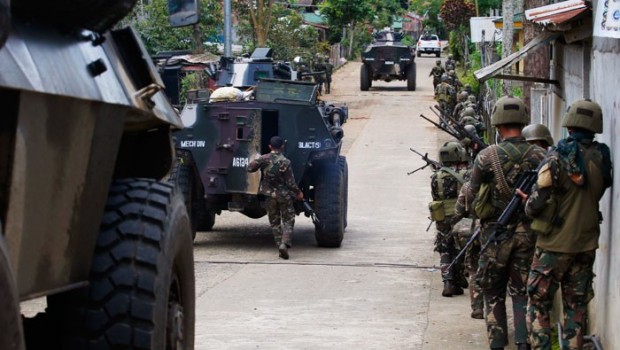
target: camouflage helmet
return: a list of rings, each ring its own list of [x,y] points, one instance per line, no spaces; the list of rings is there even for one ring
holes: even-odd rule
[[[577,100],[570,105],[565,114],[562,123],[562,127],[569,128],[581,128],[596,133],[602,133],[603,129],[603,120],[601,107],[596,103],[588,99],[583,100]]]
[[[468,101],[474,103],[476,103],[477,102],[476,97],[476,96],[472,94],[473,95],[469,95],[468,97]]]
[[[440,148],[439,153],[439,159],[442,164],[453,164],[463,162],[468,162],[469,160],[467,152],[460,142],[456,141],[448,141]]]
[[[545,125],[541,124],[531,124],[527,126],[522,130],[522,136],[528,141],[537,141],[539,140],[546,141],[549,146],[554,145],[554,141],[549,130]]]
[[[455,76],[456,74],[454,70],[449,70],[448,75],[451,76]]]
[[[470,107],[465,107],[467,108],[464,108],[461,115],[463,116],[461,117],[474,117],[476,114],[474,108]]]
[[[475,125],[479,122],[472,116],[463,116],[463,118],[461,120],[462,125],[470,125],[477,126]]]
[[[527,125],[530,121],[527,108],[521,99],[510,96],[502,96],[496,103],[492,112],[491,125],[494,126],[505,124],[518,124]]]
[[[439,66],[441,65],[441,60],[436,60],[436,65]]]
[[[464,102],[465,101],[466,101],[469,95],[466,91],[463,91],[458,94],[458,101]]]
[[[448,59],[453,59],[453,54],[448,54]]]
[[[447,82],[449,79],[448,75],[445,73],[444,72],[441,76],[441,81],[443,82]]]

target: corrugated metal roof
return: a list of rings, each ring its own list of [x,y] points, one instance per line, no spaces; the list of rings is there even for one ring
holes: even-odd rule
[[[536,23],[544,25],[565,23],[588,9],[588,6],[584,0],[570,0],[531,9],[525,11],[526,19]]]
[[[313,2],[313,0],[298,0],[297,4],[301,6],[312,6]]]

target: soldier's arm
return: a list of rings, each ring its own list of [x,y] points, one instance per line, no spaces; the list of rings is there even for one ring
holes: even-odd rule
[[[285,183],[287,187],[290,191],[292,193],[298,194],[301,192],[299,188],[296,183],[293,172],[290,166],[290,162],[287,162],[285,169],[280,169],[283,173],[285,181]]]
[[[553,193],[556,186],[559,175],[559,165],[556,159],[550,158],[552,159],[545,159],[543,165],[539,171],[537,181],[532,190],[525,205],[525,214],[532,218],[538,216],[545,208],[549,199]]]
[[[247,167],[248,172],[255,172],[260,169],[264,161],[263,157],[259,157],[249,163],[248,168]]]

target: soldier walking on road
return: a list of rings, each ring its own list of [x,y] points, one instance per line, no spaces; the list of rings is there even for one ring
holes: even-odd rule
[[[433,85],[435,89],[440,82],[441,82],[441,78],[442,74],[447,73],[441,65],[441,60],[436,60],[436,66],[432,68],[431,73],[430,71],[429,77],[433,75]]]
[[[440,255],[440,262],[442,277],[444,284],[442,296],[447,297],[463,294],[463,288],[467,287],[462,276],[462,267],[460,263],[452,269],[447,269],[458,252],[457,246],[463,233],[450,224],[458,194],[461,186],[466,180],[468,174],[467,170],[468,158],[466,151],[459,142],[451,141],[444,144],[440,149],[439,158],[443,166],[431,176],[431,189],[433,201],[429,205],[431,219],[436,222],[437,234],[435,245],[435,249]]]
[[[330,94],[331,90],[331,86],[332,76],[334,66],[333,65],[328,58],[325,63],[325,92],[326,94]]]
[[[293,204],[293,195],[298,200],[303,200],[303,194],[296,184],[289,160],[282,154],[285,142],[280,136],[275,136],[270,139],[269,147],[271,152],[261,156],[248,164],[248,172],[255,172],[260,169],[262,173],[260,188],[259,193],[266,197],[266,207],[275,242],[279,249],[279,255],[281,259],[289,259],[288,250],[292,245],[292,237],[295,218],[295,212]]]
[[[436,87],[435,92],[435,100],[439,103],[441,108],[441,112],[447,115],[451,115],[454,106],[454,102],[455,91],[453,87],[449,83],[449,77],[444,73],[441,77],[441,83]]]
[[[529,303],[527,311],[531,343],[534,349],[551,349],[551,334],[550,313],[555,293],[561,285],[564,318],[563,323],[564,328],[562,349],[582,349],[587,317],[587,305],[594,295],[592,284],[594,275],[592,270],[599,238],[602,216],[599,210],[599,201],[612,182],[612,167],[610,151],[607,145],[594,141],[595,134],[603,131],[602,111],[599,105],[589,100],[580,100],[573,103],[565,114],[562,126],[568,129],[569,136],[561,141],[546,157],[531,195],[526,204],[526,213],[533,218],[532,228],[538,235],[535,252],[527,285]]]
[[[496,127],[502,139],[500,143],[486,148],[479,153],[474,163],[471,180],[471,191],[476,197],[474,208],[476,215],[481,221],[481,242],[485,244],[497,227],[497,220],[513,196],[517,179],[523,171],[534,170],[543,159],[545,152],[539,147],[528,144],[521,135],[522,128],[529,123],[529,116],[525,106],[521,100],[510,96],[504,96],[497,101],[492,113],[491,124]],[[526,283],[534,251],[535,235],[530,232],[528,223],[524,214],[520,212],[506,227],[502,227],[500,233],[486,251],[481,254],[478,278],[479,284],[482,289],[486,307],[485,316],[488,338],[491,349],[503,349],[508,343],[507,319],[505,302],[507,288],[512,298],[515,333],[515,341],[519,350],[528,350],[528,338],[525,315],[527,304]]]

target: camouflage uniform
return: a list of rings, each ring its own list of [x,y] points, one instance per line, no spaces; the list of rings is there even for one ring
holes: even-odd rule
[[[491,348],[502,348],[508,344],[508,333],[505,301],[507,288],[512,299],[516,344],[527,344],[527,331],[525,317],[527,303],[526,282],[534,251],[535,236],[528,230],[525,215],[521,214],[507,226],[505,232],[499,236],[494,244],[490,244],[485,252],[481,254],[477,279],[482,290],[486,307],[485,314],[488,337]],[[492,145],[481,151],[476,158],[472,172],[471,183],[471,190],[478,203],[487,203],[488,210],[483,216],[475,203],[476,214],[481,220],[481,242],[487,242],[495,227],[495,223],[513,195],[512,190],[521,171],[536,168],[545,155],[541,148],[528,144],[523,137],[510,137],[496,145]],[[494,174],[492,160],[495,156],[491,152],[497,152],[500,167],[509,189],[501,192],[498,178]],[[484,191],[479,193],[484,184]],[[486,198],[480,198],[484,193]]]
[[[436,86],[435,93],[435,99],[439,102],[440,106],[445,113],[451,114],[454,104],[455,90],[448,82],[443,82]]]
[[[467,241],[466,235],[467,229],[451,226],[451,219],[454,214],[454,206],[463,182],[469,177],[469,172],[465,169],[457,169],[442,167],[431,176],[431,192],[434,203],[441,202],[441,208],[443,209],[445,219],[436,221],[437,236],[435,242],[435,249],[440,255],[440,265],[443,281],[454,281],[456,285],[461,284],[462,268],[461,264],[458,264],[448,271],[448,267],[458,252],[459,247],[462,245],[463,240]],[[455,177],[453,173],[457,174],[460,178]]]
[[[326,67],[322,60],[319,61],[319,62],[314,65],[314,72],[318,74],[313,76],[315,84],[317,84],[319,93],[322,94],[323,90],[323,86],[325,79],[325,75]]]
[[[278,246],[283,243],[290,247],[292,246],[292,236],[295,219],[295,212],[293,204],[293,196],[300,192],[293,175],[289,160],[284,155],[279,152],[272,151],[272,152],[261,156],[248,165],[248,172],[254,172],[260,169],[262,171],[262,175],[259,192],[266,197],[265,204],[275,241]]]
[[[456,63],[454,59],[450,58],[448,58],[445,63],[445,70],[447,71],[454,70],[456,67]]]
[[[539,173],[537,183],[526,205],[526,213],[533,218],[532,228],[538,235],[536,250],[528,280],[527,288],[529,303],[527,311],[531,345],[536,349],[550,349],[551,324],[549,316],[555,293],[561,284],[564,316],[564,330],[563,349],[582,349],[587,313],[587,304],[593,297],[592,281],[594,277],[592,270],[600,232],[598,204],[607,187],[612,183],[610,152],[608,146],[593,141],[594,133],[571,133],[568,139],[560,141],[558,148],[548,154]],[[567,169],[579,168],[578,162],[582,165],[582,172],[574,172]],[[576,174],[582,174],[581,180]]]
[[[440,83],[441,77],[441,75],[445,73],[445,72],[444,68],[439,65],[437,65],[433,67],[429,75],[429,76],[433,76],[433,85],[435,89]]]
[[[328,61],[325,64],[325,92],[326,94],[330,94],[331,89],[331,85],[333,69],[334,68],[332,64]]]
[[[476,280],[481,245],[479,239],[473,242],[468,248],[465,254],[465,266],[468,276],[468,281],[470,296],[470,300],[473,318],[482,318],[483,314],[483,297],[481,289]],[[472,217],[473,213],[471,208],[474,198],[470,188],[470,181],[464,183],[460,190],[455,207],[455,215],[452,219],[452,223],[458,222],[462,219]],[[471,221],[469,239],[478,226],[475,219]]]

